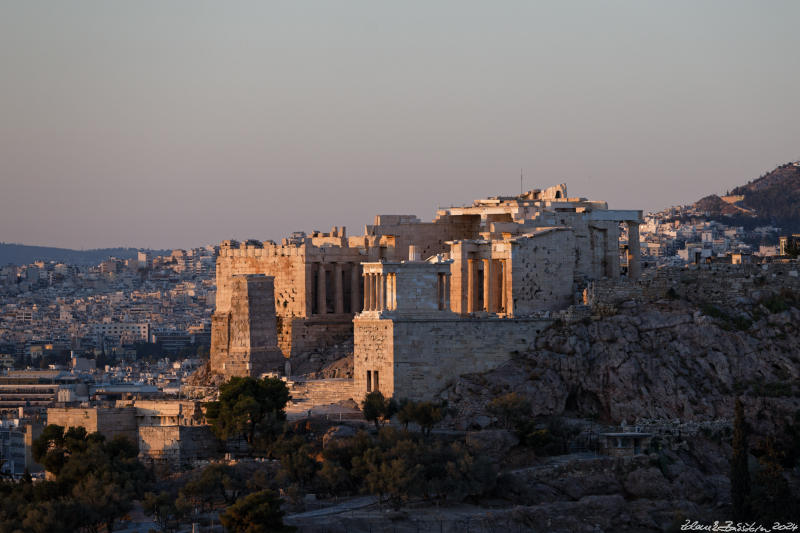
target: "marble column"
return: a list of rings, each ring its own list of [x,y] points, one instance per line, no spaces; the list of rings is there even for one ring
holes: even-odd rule
[[[444,281],[442,273],[437,273],[437,307],[440,311],[444,309]]]
[[[383,311],[385,308],[385,299],[386,295],[385,288],[385,275],[381,273],[382,274],[376,274],[377,290],[378,299],[377,306],[377,311]]]
[[[378,282],[378,274],[372,272],[371,277],[371,284],[372,298],[371,311],[377,311],[378,309],[379,296],[378,289],[379,291]]]
[[[450,302],[451,280],[451,275],[447,272],[444,276],[444,310],[449,312],[450,308]]]
[[[506,313],[507,313],[507,295],[506,272],[506,260],[500,260],[499,263],[500,273],[499,271],[500,283],[500,311]]]
[[[483,296],[484,310],[490,313],[495,312],[494,308],[494,304],[493,267],[491,259],[483,259],[484,272],[483,281]]]
[[[477,265],[475,259],[467,259],[468,266],[467,275],[467,313],[475,313],[476,301],[475,288],[477,281]]]
[[[387,304],[386,306],[388,310],[392,310],[396,309],[396,277],[395,273],[387,273],[387,286],[386,290],[387,294]]]
[[[354,314],[360,312],[359,305],[360,301],[359,296],[359,284],[360,286],[359,277],[359,264],[354,262],[351,266],[351,307],[350,312]]]
[[[373,285],[372,274],[368,273],[364,273],[363,277],[364,279],[364,311],[373,311]]]
[[[334,280],[334,295],[335,293],[334,311],[336,314],[340,314],[344,313],[344,300],[343,289],[342,268],[342,264],[339,262],[335,262],[333,272]]]
[[[317,301],[318,314],[327,314],[326,289],[326,279],[325,264],[321,262],[318,265]]]

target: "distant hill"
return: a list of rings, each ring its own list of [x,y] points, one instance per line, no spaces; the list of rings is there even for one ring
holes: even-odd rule
[[[61,248],[23,245],[22,244],[0,243],[0,265],[13,264],[20,265],[29,264],[37,260],[48,261],[56,261],[78,265],[96,265],[110,257],[116,257],[122,259],[136,258],[139,249],[131,248],[111,248],[84,250],[77,250]],[[169,250],[144,250],[156,255],[169,253]]]
[[[734,188],[727,196],[710,195],[695,202],[694,207],[699,211],[707,213],[709,218],[720,218],[731,224],[748,226],[771,225],[781,227],[784,232],[800,232],[800,162],[782,165],[745,185]]]

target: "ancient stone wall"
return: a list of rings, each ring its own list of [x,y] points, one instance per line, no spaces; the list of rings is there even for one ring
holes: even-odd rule
[[[532,348],[539,333],[551,324],[553,320],[539,319],[462,318],[436,320],[420,320],[402,319],[388,320],[359,318],[355,320],[354,381],[355,394],[362,398],[367,391],[367,371],[371,372],[373,389],[375,370],[379,372],[379,388],[384,395],[417,400],[431,399],[451,381],[463,374],[489,370],[508,360],[515,351],[523,352]]]
[[[354,322],[354,392],[357,402],[361,400],[369,389],[374,391],[374,372],[379,371],[379,389],[387,396],[393,395],[394,391],[394,358],[393,322],[389,320],[357,318]],[[370,387],[367,387],[367,370],[370,370]]]
[[[306,406],[310,408],[317,406],[329,405],[348,400],[353,399],[360,402],[363,398],[357,398],[354,391],[354,384],[353,379],[342,378],[302,380],[288,382],[293,404]]]
[[[212,337],[216,331],[221,344],[225,345],[225,315],[229,313],[233,294],[233,280],[237,275],[252,274],[263,274],[274,278],[274,306],[279,348],[287,358],[307,350],[321,348],[325,345],[314,344],[315,339],[322,342],[327,339],[324,330],[329,329],[337,339],[342,324],[350,324],[348,334],[352,334],[351,320],[354,313],[359,311],[362,300],[360,263],[368,257],[365,249],[348,245],[348,240],[343,236],[329,236],[303,237],[299,243],[285,243],[281,245],[249,242],[242,244],[227,241],[222,244],[217,262],[217,293],[215,315],[219,317],[212,326]],[[315,326],[302,327],[304,320],[312,321]]]
[[[678,298],[687,300],[697,304],[709,304],[728,307],[747,302],[754,303],[783,289],[800,291],[800,265],[794,262],[757,265],[741,264],[737,265],[717,264],[693,266],[689,268],[673,267],[660,269],[635,282],[626,281],[598,280],[590,283],[586,290],[584,298],[586,304],[591,306],[614,305],[630,300],[643,301],[653,301],[663,298]]]
[[[258,376],[264,372],[283,372],[284,358],[277,345],[277,333],[273,291],[273,278],[260,275],[235,275],[230,281],[230,300],[227,306],[227,311],[216,311],[212,317],[212,339],[210,363],[213,372],[227,376]]]
[[[258,246],[245,244],[240,247],[227,246],[223,243],[217,261],[216,274],[217,290],[215,311],[223,313],[229,310],[231,298],[231,287],[233,276],[243,274],[263,274],[274,278],[274,287],[275,309],[285,316],[306,316],[307,303],[306,292],[306,268],[305,247],[293,245],[281,246],[276,245]]]
[[[619,222],[613,221],[594,220],[586,217],[583,213],[555,213],[555,223],[569,226],[573,230],[575,254],[575,273],[576,279],[601,279],[605,277],[616,279],[619,275],[619,239],[620,235]]]
[[[139,428],[138,434],[139,456],[143,461],[152,462],[165,462],[177,466],[186,465],[197,459],[207,459],[217,454],[217,441],[208,426],[189,426],[170,425],[166,426],[143,426]]]
[[[370,261],[384,259],[396,261],[408,259],[409,246],[413,244],[423,260],[440,253],[449,251],[448,241],[479,238],[481,220],[480,216],[457,216],[441,215],[433,222],[428,223],[418,222],[412,223],[404,222],[408,217],[380,215],[376,217],[376,224],[366,226],[366,232],[368,236],[373,235],[377,236],[390,235],[394,237],[394,248],[384,251],[383,257],[371,256]]]
[[[64,408],[47,408],[47,423],[61,426],[67,429],[71,427],[84,427],[88,433],[98,432],[110,440],[119,435],[123,435],[135,443],[137,442],[137,435],[136,412],[134,407],[110,408],[91,407],[87,408],[77,408],[68,407]]]
[[[206,424],[201,402],[192,400],[137,400],[130,403],[136,410],[137,426],[174,425],[184,425],[193,426]],[[117,405],[124,403],[126,401],[119,401]]]
[[[573,291],[575,260],[575,245],[574,234],[570,229],[554,229],[528,237],[518,237],[512,244],[512,259],[510,267],[511,271],[513,296],[510,311],[513,316],[525,316],[543,311],[564,309],[573,303]]]
[[[278,317],[278,345],[284,354],[289,353],[298,354],[318,350],[324,347],[331,346],[350,338],[353,333],[353,323],[350,317],[344,319],[332,317],[319,318],[315,317],[308,319]]]

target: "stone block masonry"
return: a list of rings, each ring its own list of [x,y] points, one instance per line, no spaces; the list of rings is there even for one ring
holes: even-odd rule
[[[98,432],[110,440],[119,435],[126,436],[131,442],[136,443],[138,438],[137,429],[136,409],[132,407],[104,408],[100,407],[77,408],[48,408],[47,413],[47,423],[62,426],[65,430],[71,427],[84,427],[88,433]]]
[[[283,372],[284,358],[277,344],[277,330],[274,303],[274,278],[261,275],[236,275],[230,280],[229,301],[221,310],[217,310],[212,317],[211,371],[228,377],[258,376],[266,372]]]
[[[185,466],[198,459],[207,459],[214,456],[218,453],[218,444],[216,439],[208,426],[191,426],[170,425],[166,426],[143,426],[139,428],[138,435],[139,454],[141,459],[147,462],[162,462],[177,466]]]
[[[617,305],[625,301],[633,300],[645,302],[672,297],[684,299],[700,305],[705,304],[727,307],[732,307],[745,302],[754,303],[783,289],[800,292],[800,265],[796,262],[787,262],[758,265],[739,264],[733,265],[704,265],[689,267],[670,267],[662,268],[634,282],[611,280],[597,280],[590,283],[584,294],[584,303],[592,306]]]
[[[217,263],[217,298],[212,327],[212,372],[225,375],[256,375],[265,370],[291,372],[291,365],[280,365],[267,330],[275,329],[275,343],[286,358],[298,357],[299,369],[306,354],[322,351],[351,334],[355,336],[356,396],[375,389],[421,398],[461,373],[485,370],[505,360],[519,345],[532,340],[547,322],[536,318],[565,310],[590,280],[619,278],[622,251],[630,280],[639,276],[639,230],[641,210],[609,210],[607,203],[568,196],[565,183],[543,190],[535,189],[521,195],[480,199],[467,206],[440,208],[431,223],[409,215],[378,215],[361,236],[347,236],[344,228],[335,227],[329,232],[295,233],[278,244],[271,241],[222,242]],[[272,308],[265,304],[270,297],[247,279],[260,274],[271,280]],[[628,225],[628,241],[621,250],[620,225]]]
[[[167,462],[176,466],[186,465],[197,459],[207,459],[218,454],[217,442],[203,416],[200,403],[190,401],[160,400],[158,401],[136,401],[124,406],[118,403],[116,407],[66,408],[50,408],[47,412],[47,423],[60,425],[66,428],[73,427],[85,427],[88,433],[99,432],[109,440],[121,434],[138,446],[140,459],[147,461]]]
[[[432,320],[355,318],[354,393],[359,402],[368,391],[380,390],[385,396],[418,400],[430,400],[450,382],[463,374],[490,370],[509,360],[514,351],[525,352],[533,347],[539,333],[552,324],[554,320],[533,318],[508,319],[504,318],[457,318]]]

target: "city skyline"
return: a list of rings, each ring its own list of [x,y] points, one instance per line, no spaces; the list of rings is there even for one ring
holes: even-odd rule
[[[0,63],[4,71],[0,129],[3,194],[0,198],[0,241],[83,249],[111,246],[182,248],[218,243],[227,238],[278,239],[293,231],[327,230],[335,223],[355,235],[378,214],[413,214],[430,221],[437,207],[498,194],[517,194],[521,167],[526,190],[567,182],[570,194],[609,201],[610,208],[656,210],[727,190],[798,157],[797,99],[800,77],[794,58],[800,39],[793,27],[800,9],[796,3],[668,3],[505,3],[503,9],[471,3],[406,4],[402,6],[257,4],[145,3],[114,5],[87,1],[75,5],[7,4],[0,8]]]

